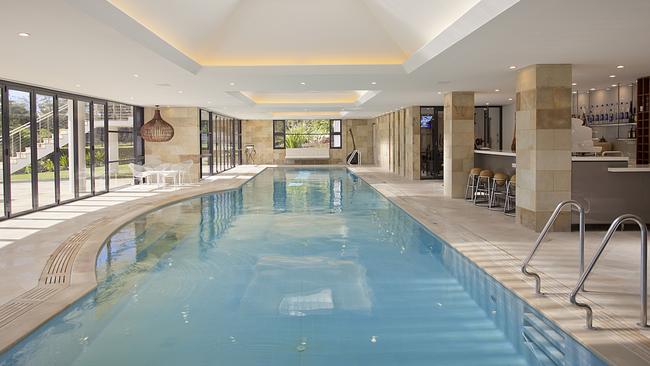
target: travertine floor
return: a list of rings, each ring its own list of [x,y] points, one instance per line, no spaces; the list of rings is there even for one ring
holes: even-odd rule
[[[410,181],[372,167],[357,167],[351,169],[379,191],[512,290],[531,304],[541,309],[546,316],[613,363],[626,365],[639,364],[650,364],[650,330],[642,330],[635,325],[639,320],[640,307],[639,288],[639,266],[640,240],[638,231],[618,232],[596,267],[586,286],[588,292],[578,296],[594,305],[594,324],[599,330],[585,330],[585,313],[569,304],[568,294],[575,285],[578,274],[578,233],[550,233],[544,245],[532,263],[533,270],[541,273],[544,296],[534,295],[533,280],[523,276],[519,271],[522,262],[532,248],[538,234],[515,223],[515,219],[462,200],[444,198],[441,181]],[[588,262],[604,236],[604,232],[588,231],[586,237],[586,257]]]

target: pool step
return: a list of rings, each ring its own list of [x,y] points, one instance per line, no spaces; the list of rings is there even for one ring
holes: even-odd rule
[[[534,313],[530,312],[525,312],[524,314],[522,335],[524,335],[524,341],[535,351],[535,355],[541,364],[548,365],[564,365],[565,355],[564,336],[558,332],[555,327],[549,324]]]

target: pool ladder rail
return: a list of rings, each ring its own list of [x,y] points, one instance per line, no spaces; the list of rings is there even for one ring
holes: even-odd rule
[[[576,301],[577,294],[581,291],[585,291],[584,287],[585,283],[592,271],[614,234],[623,223],[628,222],[634,222],[639,226],[640,230],[641,263],[640,264],[640,293],[641,301],[640,320],[639,325],[644,328],[650,327],[648,323],[647,300],[647,255],[648,250],[647,241],[648,231],[643,219],[638,216],[631,214],[624,214],[618,217],[613,221],[603,239],[601,245],[596,252],[587,268],[585,269],[584,253],[585,247],[585,212],[584,207],[574,200],[567,200],[559,203],[541,232],[533,248],[522,264],[521,271],[524,275],[535,278],[535,290],[536,294],[541,294],[541,279],[538,273],[528,271],[528,265],[542,245],[543,240],[565,206],[570,205],[578,210],[579,214],[579,251],[580,257],[579,270],[580,276],[576,285],[570,294],[569,300],[572,304],[585,309],[587,314],[586,323],[588,329],[593,329],[593,309],[587,304]]]
[[[648,321],[647,308],[647,228],[642,219],[638,216],[630,214],[625,214],[618,217],[613,221],[602,242],[586,270],[582,272],[579,280],[570,295],[570,302],[574,305],[586,309],[586,325],[588,329],[593,329],[593,310],[588,304],[577,302],[576,297],[583,286],[614,234],[622,223],[626,222],[634,222],[639,226],[640,230],[641,247],[640,280],[640,293],[641,301],[640,318],[639,327],[648,328],[647,319]]]
[[[528,269],[528,265],[542,245],[544,239],[552,227],[564,207],[569,205],[578,210],[579,214],[579,272],[581,276],[584,272],[585,230],[585,210],[576,200],[567,200],[559,203],[541,232],[532,250],[522,264],[521,271],[524,275],[535,278],[535,290],[536,294],[541,294],[541,279],[538,273],[529,271]]]

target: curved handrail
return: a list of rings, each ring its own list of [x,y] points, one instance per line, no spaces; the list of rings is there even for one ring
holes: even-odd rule
[[[586,270],[582,274],[570,296],[571,303],[586,310],[587,316],[586,320],[588,329],[593,329],[593,311],[591,307],[584,303],[580,303],[575,300],[578,293],[594,267],[613,235],[621,224],[628,220],[639,224],[641,235],[641,275],[640,284],[641,300],[640,325],[647,328],[647,234],[647,228],[642,219],[638,216],[630,214],[625,214],[616,218],[612,223],[603,240],[601,245],[595,254]]]
[[[540,234],[532,250],[523,263],[521,268],[521,272],[528,277],[533,277],[535,280],[535,290],[536,294],[541,294],[541,278],[537,273],[528,271],[527,267],[541,245],[545,237],[559,215],[564,206],[571,205],[576,208],[579,212],[580,217],[579,222],[579,230],[580,268],[579,268],[581,276],[584,271],[584,249],[585,227],[585,210],[580,204],[580,203],[574,200],[567,200],[559,203]]]

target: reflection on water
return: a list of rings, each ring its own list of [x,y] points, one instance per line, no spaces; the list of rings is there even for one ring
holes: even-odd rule
[[[447,271],[441,260],[441,243],[408,216],[354,176],[341,169],[269,169],[238,190],[199,197],[152,212],[123,227],[108,242],[97,258],[98,289],[79,301],[0,358],[0,365],[397,365],[461,364],[502,365],[526,364],[522,358],[486,314]]]

